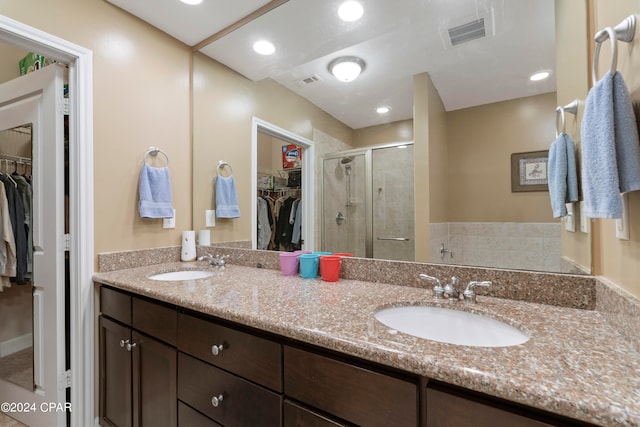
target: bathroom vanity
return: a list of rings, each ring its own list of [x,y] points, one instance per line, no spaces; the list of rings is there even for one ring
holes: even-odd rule
[[[640,403],[633,396],[640,386],[637,370],[637,353],[607,325],[597,312],[479,296],[477,305],[433,301],[430,290],[342,279],[336,283],[282,276],[278,271],[231,265],[206,279],[179,281],[149,280],[150,275],[187,268],[202,269],[204,263],[170,263],[95,274],[100,293],[100,418],[102,425],[273,426],[459,426],[632,425],[640,420]],[[456,309],[471,310],[511,324],[531,336],[528,342],[516,346],[491,348],[460,346],[417,338],[391,329],[376,320],[372,314],[380,308],[403,304],[428,305],[456,305]]]

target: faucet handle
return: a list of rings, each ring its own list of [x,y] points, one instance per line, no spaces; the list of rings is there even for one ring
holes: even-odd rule
[[[463,293],[464,301],[468,303],[476,303],[476,294],[472,287],[477,286],[488,287],[492,285],[492,281],[470,281],[467,286]]]
[[[439,279],[435,277],[424,274],[419,274],[419,278],[423,280],[425,280],[436,283],[435,284],[433,288],[433,297],[437,299],[439,299],[443,297],[444,293],[444,288],[443,288]]]

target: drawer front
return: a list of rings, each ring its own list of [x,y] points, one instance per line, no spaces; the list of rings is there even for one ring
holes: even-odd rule
[[[132,298],[127,294],[102,286],[100,289],[100,306],[102,314],[130,326],[132,321]]]
[[[348,427],[350,426],[329,419],[308,409],[302,407],[290,401],[285,401],[284,406],[284,414],[283,427]]]
[[[178,361],[178,398],[185,403],[223,425],[252,427],[259,426],[281,426],[282,397],[277,394],[185,354],[179,352]],[[219,399],[214,407],[213,398]]]
[[[275,342],[233,329],[218,325],[212,322],[180,313],[178,323],[178,349],[184,352],[248,379],[278,392],[282,392],[282,371],[281,362],[282,346]],[[222,349],[217,351],[214,347],[222,345]]]
[[[181,427],[222,427],[222,426],[188,406],[178,400],[178,426]]]
[[[392,377],[343,362],[297,349],[285,346],[284,353],[284,389],[287,396],[305,403],[355,424],[372,427],[405,426],[418,426],[418,384]]]
[[[177,311],[173,308],[139,298],[133,296],[132,301],[132,324],[134,328],[169,344],[173,346],[177,346]]]
[[[548,427],[552,425],[492,406],[454,394],[427,387],[427,426],[432,427],[455,427],[464,426],[483,427],[506,426],[531,427]]]

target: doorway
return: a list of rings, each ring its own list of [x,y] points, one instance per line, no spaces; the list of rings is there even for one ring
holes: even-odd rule
[[[23,49],[28,52],[36,52],[68,66],[69,110],[69,234],[63,239],[71,250],[69,260],[69,295],[70,365],[72,369],[56,379],[55,384],[63,390],[70,384],[72,410],[68,420],[71,426],[95,425],[93,379],[94,371],[93,338],[95,334],[93,307],[95,292],[92,281],[94,261],[93,234],[93,158],[92,55],[91,51],[6,17],[0,15],[0,41]],[[57,308],[64,312],[64,302],[58,301]],[[60,337],[53,335],[48,340],[56,340]]]

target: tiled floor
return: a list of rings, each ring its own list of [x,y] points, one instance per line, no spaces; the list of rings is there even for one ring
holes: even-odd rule
[[[17,421],[1,412],[0,413],[0,427],[29,427]]]

